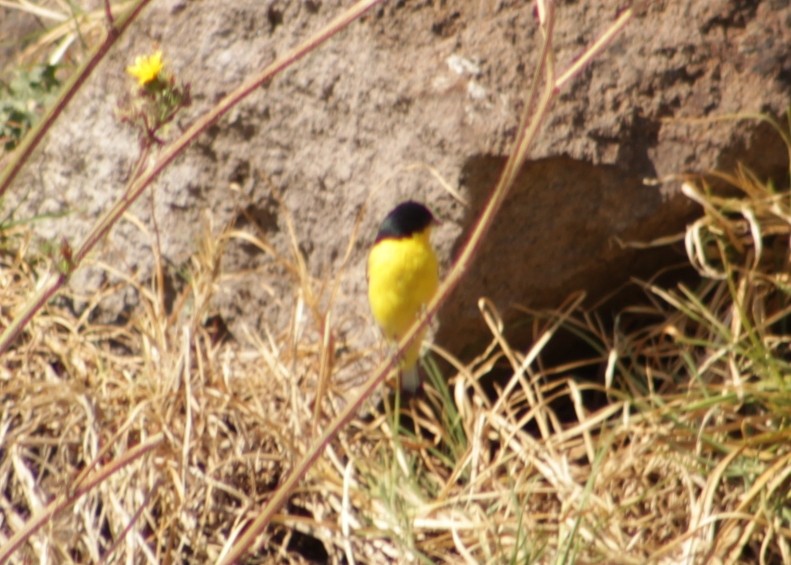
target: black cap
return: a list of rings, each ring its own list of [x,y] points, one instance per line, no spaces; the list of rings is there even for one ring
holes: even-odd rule
[[[376,242],[389,238],[398,239],[410,237],[416,233],[422,232],[430,225],[436,221],[431,211],[422,204],[414,201],[407,201],[398,205],[389,213],[380,226],[379,230],[376,237]]]

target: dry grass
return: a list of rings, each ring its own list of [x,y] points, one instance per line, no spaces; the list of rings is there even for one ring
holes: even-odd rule
[[[492,332],[492,344],[476,361],[445,377],[434,378],[422,398],[404,403],[398,418],[390,401],[361,415],[335,439],[266,533],[249,561],[448,562],[710,562],[778,562],[791,560],[791,448],[787,321],[789,210],[786,197],[743,173],[730,179],[742,192],[724,198],[688,184],[688,194],[706,203],[706,213],[689,229],[689,249],[705,276],[697,288],[643,285],[653,304],[625,311],[614,328],[605,330],[594,314],[580,311],[576,298],[556,313],[526,313],[537,333],[532,351],[516,351],[506,342],[496,310],[484,300],[481,311]],[[316,430],[340,410],[348,392],[335,382],[316,395],[333,341],[325,338],[319,293],[333,282],[310,280],[296,256],[275,258],[290,267],[298,297],[292,327],[281,335],[261,335],[254,348],[216,339],[208,309],[212,295],[223,284],[217,240],[204,242],[173,312],[164,312],[162,292],[130,280],[145,307],[124,325],[106,326],[92,323],[90,309],[76,317],[62,300],[43,311],[4,360],[0,393],[2,397],[0,480],[3,543],[15,533],[29,532],[37,514],[48,517],[14,552],[14,560],[196,562],[217,560],[316,437]],[[28,230],[20,226],[5,235],[1,268],[3,321],[34,285],[43,260],[30,250]],[[570,358],[565,366],[544,367],[540,354],[560,326],[572,330],[599,352],[587,359]],[[335,370],[367,366],[370,354],[337,356]],[[495,366],[507,377],[488,395],[479,380]],[[585,367],[598,367],[604,377],[596,382],[577,377]],[[595,390],[608,400],[590,408],[585,399]]]

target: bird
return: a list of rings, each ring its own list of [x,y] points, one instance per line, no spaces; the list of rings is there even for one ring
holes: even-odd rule
[[[369,303],[373,317],[387,340],[397,344],[423,312],[435,293],[439,284],[439,271],[437,255],[430,241],[431,229],[439,223],[429,209],[421,203],[410,200],[401,203],[388,213],[382,222],[368,256],[367,271]],[[414,338],[399,360],[401,389],[409,393],[415,393],[420,384],[417,363],[427,328],[423,328]]]

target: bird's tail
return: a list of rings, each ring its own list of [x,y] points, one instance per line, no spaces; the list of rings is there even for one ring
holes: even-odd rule
[[[416,336],[414,340],[406,350],[400,364],[401,390],[410,394],[414,394],[420,386],[421,382],[418,366],[422,344],[426,331],[424,330]]]
[[[420,385],[420,377],[417,364],[415,364],[410,367],[401,370],[400,374],[402,391],[412,394],[416,392]]]

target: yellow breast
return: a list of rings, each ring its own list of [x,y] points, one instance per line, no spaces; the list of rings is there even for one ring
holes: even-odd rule
[[[389,339],[398,340],[403,336],[420,313],[433,296],[438,286],[438,265],[436,256],[429,241],[430,228],[422,232],[407,238],[381,240],[371,250],[368,263],[369,300],[374,318]]]

